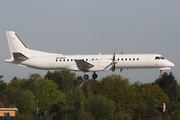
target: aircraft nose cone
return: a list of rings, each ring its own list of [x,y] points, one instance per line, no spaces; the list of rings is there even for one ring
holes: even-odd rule
[[[174,67],[175,66],[171,61],[170,63],[170,67]]]

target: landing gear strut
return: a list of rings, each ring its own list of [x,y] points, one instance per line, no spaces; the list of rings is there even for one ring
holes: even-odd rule
[[[93,79],[95,79],[99,76],[94,72],[92,76]]]
[[[160,76],[159,76],[161,79],[162,75],[162,70],[160,70]]]

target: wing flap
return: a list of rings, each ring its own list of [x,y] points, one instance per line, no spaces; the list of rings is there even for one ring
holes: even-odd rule
[[[91,68],[95,66],[83,60],[73,60],[75,61],[77,66],[79,70],[83,71],[87,71]]]

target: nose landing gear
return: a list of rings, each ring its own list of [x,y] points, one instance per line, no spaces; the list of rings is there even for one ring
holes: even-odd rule
[[[162,76],[162,70],[160,70],[160,74],[159,78],[163,77]]]

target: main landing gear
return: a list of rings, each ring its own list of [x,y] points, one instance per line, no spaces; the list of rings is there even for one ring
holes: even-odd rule
[[[92,75],[92,78],[95,79],[99,76],[94,72]],[[89,79],[89,75],[85,74],[84,74],[83,78],[86,80]]]
[[[89,75],[86,74],[82,77],[86,80],[89,79]]]
[[[94,72],[92,76],[93,79],[95,79],[99,76]]]

